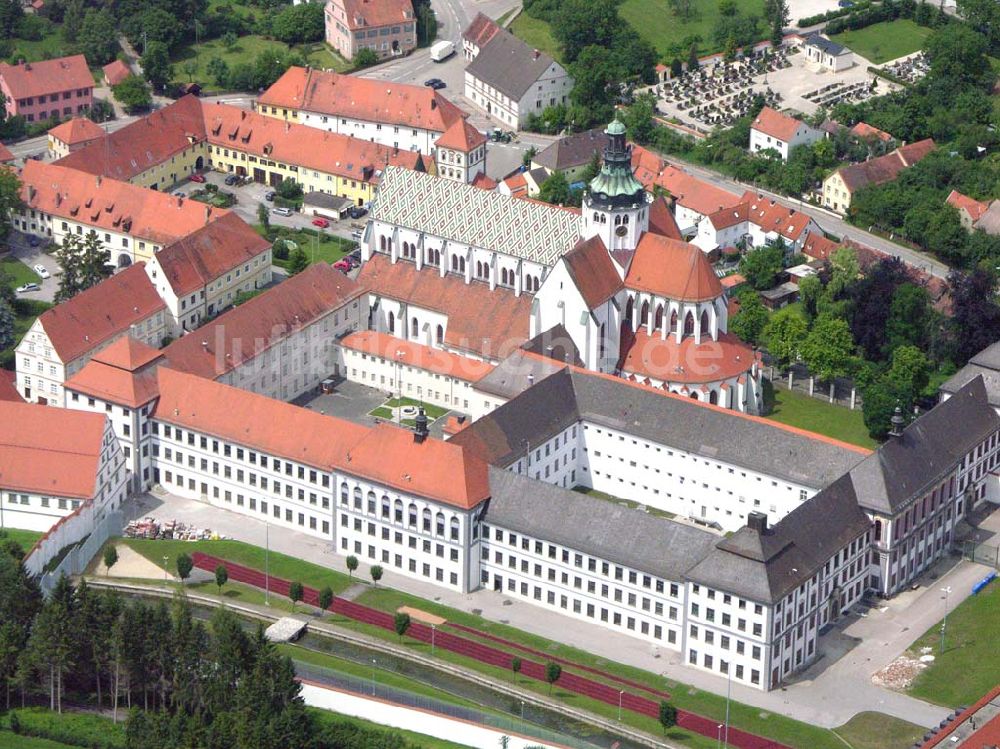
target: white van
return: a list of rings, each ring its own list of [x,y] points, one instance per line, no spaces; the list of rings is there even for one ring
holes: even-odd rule
[[[430,53],[431,59],[436,62],[441,62],[448,58],[455,53],[455,47],[452,41],[445,40],[434,43],[431,48]]]

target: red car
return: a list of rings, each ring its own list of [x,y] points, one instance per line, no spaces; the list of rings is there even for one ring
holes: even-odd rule
[[[326,218],[318,217],[313,219],[311,223],[315,226],[324,229],[330,227],[330,223]]]
[[[351,268],[351,264],[346,258],[342,258],[332,265],[334,268],[344,273],[350,272]]]
[[[204,176],[200,174],[192,174],[190,178],[191,182],[199,183],[203,183],[206,181]]]

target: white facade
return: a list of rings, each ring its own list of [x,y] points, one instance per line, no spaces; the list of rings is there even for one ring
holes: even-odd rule
[[[479,173],[486,174],[486,145],[485,143],[467,152],[457,149],[438,147],[435,158],[438,175],[443,178],[466,183],[471,183]]]
[[[530,114],[540,115],[546,107],[567,103],[573,84],[573,80],[564,68],[554,61],[530,86],[518,100],[513,99],[486,82],[476,77],[466,69],[465,76],[465,96],[489,114],[511,128],[518,129],[522,127]]]
[[[853,54],[849,49],[834,45],[824,48],[824,46],[807,42],[804,46],[804,50],[807,62],[816,68],[836,73],[852,67],[855,63]]]
[[[150,462],[151,438],[148,415],[151,408],[149,403],[137,408],[125,406],[82,393],[69,391],[67,397],[66,408],[95,413],[105,413],[121,448],[127,474],[128,493],[135,493],[146,491],[151,487]]]
[[[595,203],[589,193],[584,196],[581,214],[581,235],[585,240],[598,235],[608,250],[625,249],[636,249],[641,237],[649,228],[649,207],[654,198],[650,193],[642,192],[643,202],[639,205],[616,208],[609,210],[601,207]]]
[[[345,135],[399,149],[419,152],[426,155],[433,155],[435,151],[434,143],[443,133],[443,131],[370,121],[322,113],[299,110],[297,121],[301,124],[334,133]],[[279,107],[260,105],[261,110],[268,109],[271,114],[277,114]]]
[[[756,153],[770,149],[777,151],[783,161],[787,161],[792,150],[797,146],[810,144],[822,139],[824,135],[823,131],[812,127],[805,123],[800,121],[794,134],[787,140],[770,135],[752,127],[750,131],[750,153]]]

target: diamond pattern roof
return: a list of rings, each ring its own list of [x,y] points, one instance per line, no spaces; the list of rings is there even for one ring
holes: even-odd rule
[[[388,165],[384,172],[371,209],[371,215],[376,220],[422,232],[483,249],[493,250],[550,266],[561,256],[573,249],[579,238],[579,216],[559,207],[507,197],[502,194]]]

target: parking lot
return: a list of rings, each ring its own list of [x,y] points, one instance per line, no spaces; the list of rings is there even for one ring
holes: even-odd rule
[[[29,236],[12,230],[7,239],[7,244],[10,251],[10,256],[24,264],[28,270],[28,274],[22,274],[27,282],[28,275],[31,275],[30,282],[38,285],[38,290],[22,292],[18,292],[18,297],[52,303],[59,286],[58,276],[62,272],[53,256],[43,252],[44,246],[42,242]],[[43,266],[50,277],[43,279],[33,268],[37,265]]]

